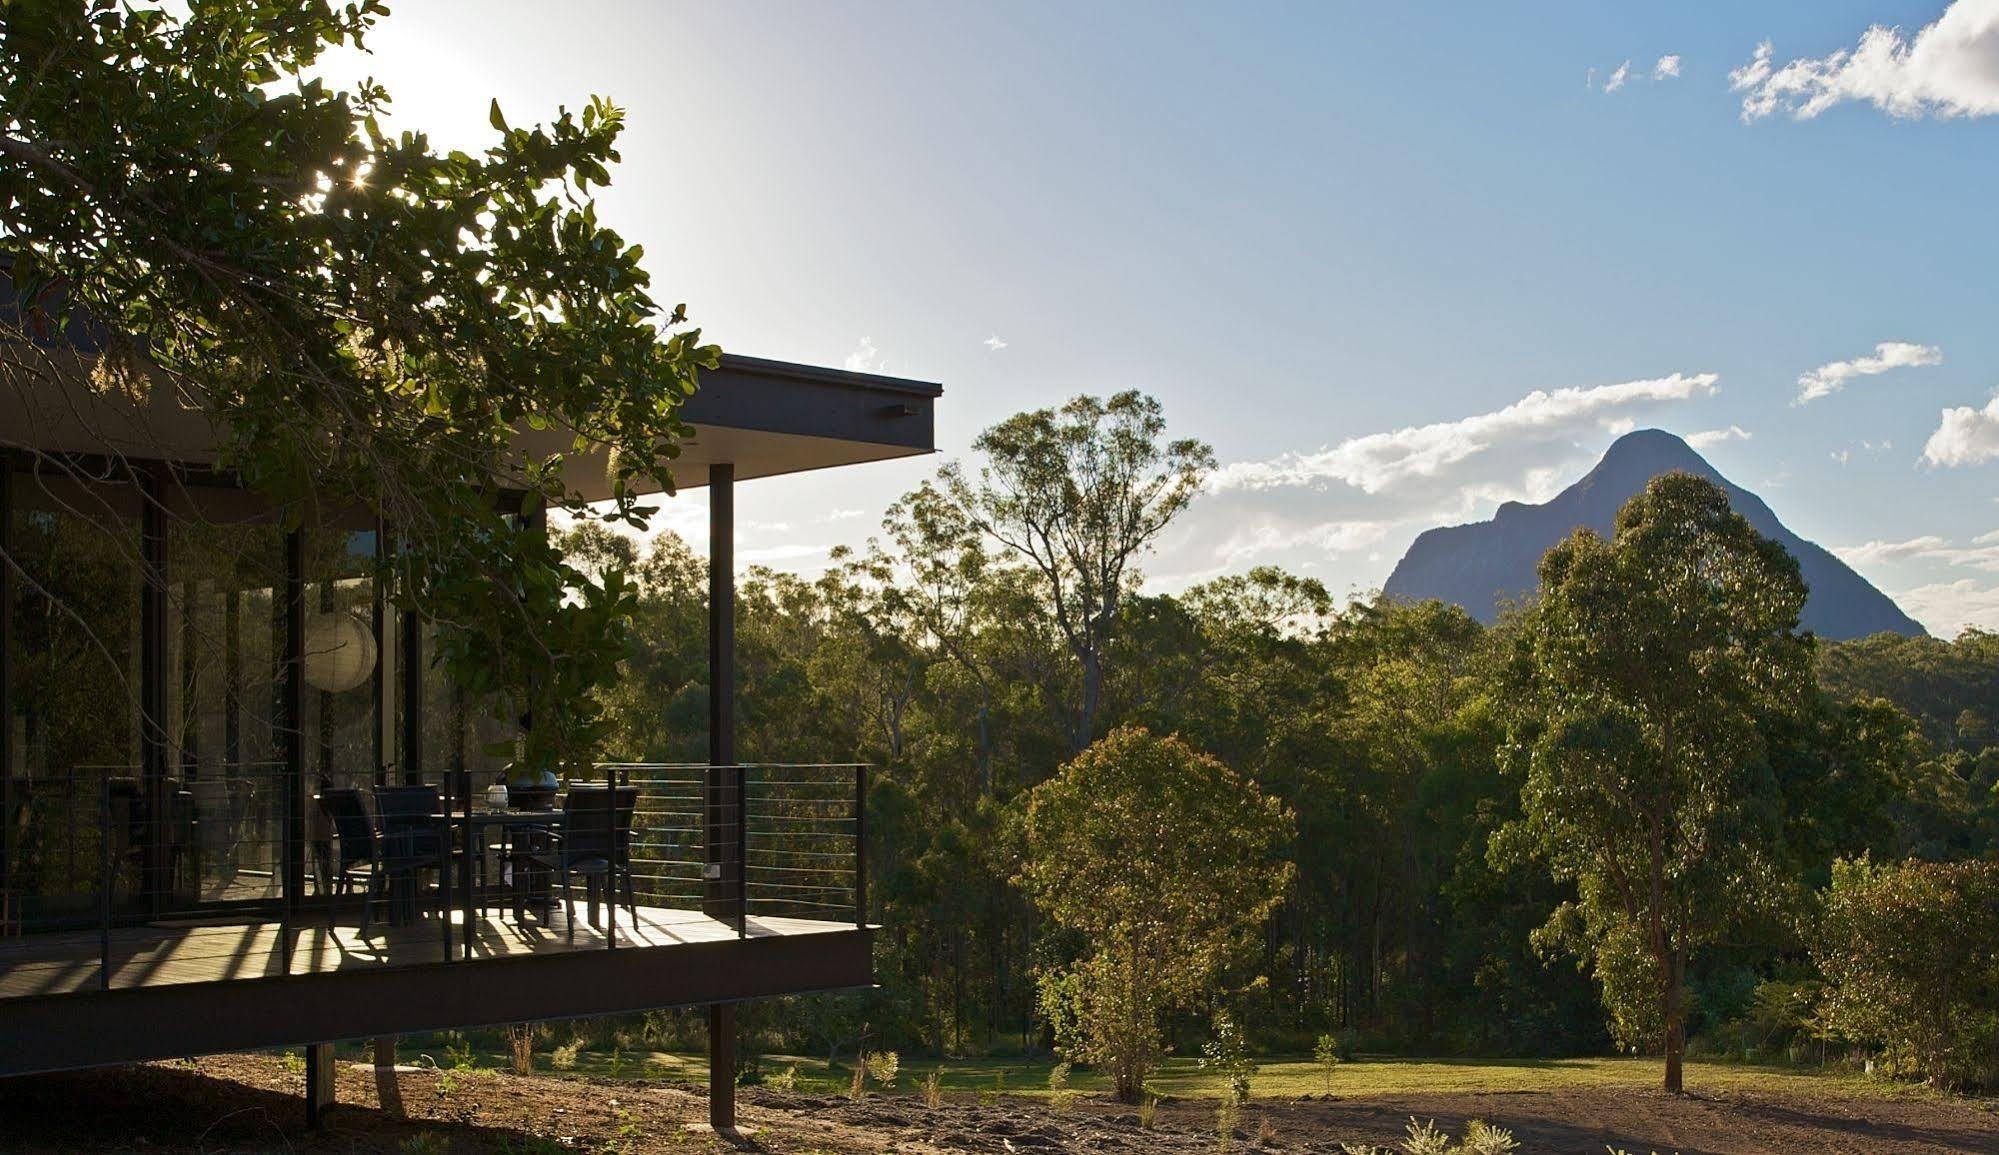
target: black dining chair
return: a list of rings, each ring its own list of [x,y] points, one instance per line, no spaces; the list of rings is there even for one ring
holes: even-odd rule
[[[426,872],[448,870],[450,855],[446,826],[441,816],[441,797],[436,787],[425,785],[375,786],[374,800],[380,826],[383,870],[394,884],[406,886],[412,899]]]
[[[536,857],[538,865],[553,872],[564,901],[569,936],[573,941],[575,924],[572,878],[580,875],[585,881],[589,919],[594,926],[600,895],[609,911],[611,929],[615,931],[617,902],[621,895],[636,927],[638,921],[630,848],[638,795],[638,787],[574,783],[568,788],[560,829],[552,832],[550,850]]]
[[[320,792],[320,806],[333,827],[335,844],[331,862],[332,893],[328,903],[328,928],[333,928],[339,899],[352,894],[357,877],[364,880],[361,929],[364,935],[370,929],[373,903],[386,889],[387,879],[381,831],[362,791],[348,788],[327,788]]]

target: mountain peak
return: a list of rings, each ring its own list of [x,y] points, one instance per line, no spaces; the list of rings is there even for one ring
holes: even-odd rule
[[[1788,530],[1760,498],[1728,481],[1681,437],[1660,429],[1643,429],[1621,435],[1584,477],[1544,504],[1503,503],[1491,521],[1428,530],[1417,538],[1383,586],[1387,595],[1408,600],[1436,599],[1457,603],[1482,620],[1495,621],[1500,604],[1531,594],[1537,585],[1536,570],[1542,553],[1580,526],[1608,536],[1621,506],[1660,474],[1682,470],[1714,481],[1726,492],[1733,506],[1758,532],[1783,544],[1797,559],[1810,591],[1800,624],[1823,637],[1843,639],[1885,631],[1917,636],[1925,631],[1888,598],[1830,552]]]

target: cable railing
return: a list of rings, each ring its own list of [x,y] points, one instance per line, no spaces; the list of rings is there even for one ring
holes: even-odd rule
[[[0,997],[479,959],[525,953],[665,945],[866,925],[866,766],[854,764],[598,764],[558,785],[553,795],[500,801],[466,773],[447,774],[438,787],[381,782],[373,772],[302,783],[276,762],[195,766],[167,775],[130,766],[79,766],[66,773],[14,777],[0,800]]]

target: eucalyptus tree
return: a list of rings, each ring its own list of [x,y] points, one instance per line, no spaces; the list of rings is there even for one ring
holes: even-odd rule
[[[1214,460],[1210,447],[1195,439],[1164,440],[1165,420],[1157,399],[1127,390],[1106,399],[1080,395],[1060,407],[1021,412],[985,430],[973,444],[985,460],[973,475],[954,462],[941,471],[938,484],[964,521],[1025,564],[1038,579],[1047,612],[1076,665],[1077,689],[1064,717],[1071,753],[1082,750],[1094,738],[1112,639],[1124,600],[1137,581],[1136,562],[1157,536],[1197,496]]]
[[[1515,667],[1519,714],[1510,742],[1524,774],[1520,817],[1494,849],[1537,854],[1579,897],[1550,917],[1548,938],[1566,938],[1592,961],[1616,1035],[1628,1044],[1655,1037],[1664,1045],[1666,1090],[1681,1090],[1685,1023],[1683,988],[1689,955],[1767,898],[1777,884],[1780,789],[1767,761],[1762,720],[1806,710],[1814,690],[1812,642],[1795,628],[1807,592],[1796,563],[1779,544],[1757,535],[1713,482],[1675,472],[1656,479],[1621,509],[1609,540],[1581,529],[1543,556],[1538,597],[1519,631]]]
[[[1079,960],[1043,975],[1041,1005],[1067,1058],[1105,1067],[1120,1100],[1135,1103],[1163,1045],[1160,1035],[1162,1016],[1189,1007],[1248,946],[1281,900],[1293,868],[1284,855],[1294,831],[1293,817],[1280,801],[1176,737],[1157,737],[1139,727],[1120,727],[1094,744],[1030,793],[1024,824],[1026,847],[1019,880],[1048,918],[1086,943]]]
[[[641,250],[598,221],[591,199],[616,161],[623,113],[601,98],[539,126],[512,126],[493,103],[491,144],[478,154],[434,149],[424,134],[383,129],[388,93],[370,81],[345,91],[306,76],[331,46],[360,44],[387,7],[378,0],[336,6],[317,0],[198,0],[163,8],[81,0],[19,0],[0,9],[0,245],[21,303],[17,324],[49,330],[86,314],[107,332],[99,368],[139,389],[165,388],[227,430],[219,464],[299,520],[317,498],[360,499],[397,534],[394,600],[442,623],[441,650],[454,675],[476,692],[504,692],[536,717],[530,757],[585,756],[604,728],[590,690],[615,676],[631,594],[619,568],[589,574],[569,564],[532,524],[545,506],[640,524],[642,482],[669,487],[681,403],[719,353],[651,296]],[[614,493],[608,514],[586,510],[564,462],[588,452]],[[27,354],[4,360],[9,385],[32,389],[51,366]],[[519,453],[521,430],[547,431],[551,451]],[[495,505],[499,488],[526,494],[518,512]]]

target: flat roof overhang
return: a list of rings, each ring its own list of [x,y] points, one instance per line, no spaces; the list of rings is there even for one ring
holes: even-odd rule
[[[935,453],[934,406],[943,389],[939,384],[725,353],[720,368],[702,372],[699,391],[684,403],[680,416],[695,432],[682,442],[671,472],[679,489],[706,485],[710,464],[731,464],[737,481]],[[571,455],[565,467],[565,481],[591,501],[610,497],[603,453]],[[524,452],[564,452],[570,449],[570,437],[558,431],[542,435],[524,434],[515,444]]]
[[[680,418],[693,429],[670,468],[677,488],[706,485],[710,464],[733,464],[738,481],[935,453],[934,410],[940,384],[728,354],[717,369],[702,372],[698,391],[684,403]],[[216,464],[227,431],[203,409],[184,403],[159,382],[136,398],[98,381],[96,360],[88,342],[27,345],[0,337],[0,361],[11,363],[0,374],[0,448],[207,467]],[[576,452],[568,430],[519,431],[513,445],[522,456],[565,455],[565,481],[588,501],[610,497],[604,449]]]

